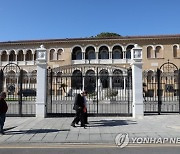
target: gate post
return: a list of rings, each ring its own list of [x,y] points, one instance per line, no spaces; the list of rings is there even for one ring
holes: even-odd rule
[[[47,55],[46,50],[42,44],[36,51],[37,51],[37,89],[36,106],[36,117],[45,117],[46,113],[45,111],[47,110],[45,108],[46,104],[46,92],[47,88],[46,90],[47,82],[46,84],[47,80]]]
[[[135,44],[135,47],[132,49],[133,61],[131,64],[132,68],[132,84],[133,96],[132,113],[133,117],[136,118],[143,118],[144,114],[143,103],[143,93],[142,72],[142,48]]]
[[[157,69],[157,76],[158,88],[157,86],[158,90],[157,88],[158,102],[158,115],[162,114],[161,113],[161,108],[162,103],[161,94],[162,96],[161,92],[162,94],[161,89],[161,80],[160,79],[161,73],[160,69]]]

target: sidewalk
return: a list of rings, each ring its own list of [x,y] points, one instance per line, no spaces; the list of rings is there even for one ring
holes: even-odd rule
[[[152,116],[145,116],[144,119],[135,119],[131,117],[89,117],[89,123],[85,130],[83,127],[78,126],[75,128],[71,127],[70,125],[73,119],[68,117],[62,118],[48,118],[24,117],[7,117],[4,129],[6,128],[5,135],[0,135],[0,144],[21,143],[82,143],[90,143],[94,144],[98,143],[109,144],[115,144],[115,137],[120,133],[128,133],[129,137],[137,137],[170,138],[174,137],[175,138],[180,137],[180,115],[154,115]]]

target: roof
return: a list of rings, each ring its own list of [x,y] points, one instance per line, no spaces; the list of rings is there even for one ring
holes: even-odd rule
[[[95,41],[112,40],[144,40],[149,39],[147,40],[152,39],[176,39],[176,38],[180,39],[180,34],[174,34],[172,35],[152,35],[136,36],[125,36],[106,38],[86,37],[88,38],[72,38],[56,39],[49,39],[33,40],[24,40],[10,41],[0,42],[0,45],[4,45],[17,44],[30,44],[39,43],[37,44],[42,43],[40,44],[44,43],[48,43],[65,42],[69,42],[86,41]]]

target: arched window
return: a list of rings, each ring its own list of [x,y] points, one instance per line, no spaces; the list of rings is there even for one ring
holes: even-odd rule
[[[95,51],[94,47],[87,47],[86,51],[85,52],[85,59],[91,60],[92,59],[96,59],[95,55]]]
[[[157,46],[155,50],[155,58],[163,58],[163,55],[161,46]]]
[[[11,86],[12,83],[15,84],[17,83],[16,73],[12,70],[8,72],[6,78],[7,87],[10,83]]]
[[[98,58],[101,59],[109,59],[109,52],[107,47],[106,46],[102,46],[101,48],[100,46]]]
[[[129,45],[128,47],[127,45],[126,52],[126,59],[131,59],[131,49],[135,46],[133,45]]]
[[[92,70],[88,70],[86,73],[85,77],[85,81],[83,82],[85,82],[84,89],[89,93],[91,93],[95,91],[96,85],[96,81],[95,72]]]
[[[123,72],[121,70],[117,69],[115,71],[114,69],[112,80],[112,87],[114,88],[115,87],[123,89],[124,87],[124,81]]]
[[[72,60],[82,60],[82,51],[80,47],[75,47],[72,52]]]
[[[62,85],[62,78],[63,80],[62,76],[62,72],[58,72],[57,75],[56,80],[57,78],[57,83],[61,83]]]
[[[179,75],[178,77],[179,73],[179,70],[175,70],[174,73],[174,82],[177,83],[178,83],[178,79]],[[180,81],[179,80],[179,82],[180,82]]]
[[[71,80],[71,87],[75,89],[82,89],[82,72],[79,70],[75,70],[72,75]]]
[[[36,51],[34,55],[34,59],[36,62]]]
[[[109,86],[109,74],[107,70],[103,69],[104,70],[101,70],[99,74],[100,76],[100,81],[102,84],[102,88],[108,88]]]
[[[24,57],[23,52],[21,49],[18,53],[17,57],[17,61],[24,61]]]
[[[173,48],[173,57],[176,58],[178,57],[178,49],[177,45],[174,45]]]
[[[61,58],[63,50],[61,49],[60,48],[57,52],[57,60],[61,60],[63,58]]]
[[[30,50],[28,50],[26,54],[26,61],[32,61],[33,60],[32,51]]]
[[[154,56],[153,52],[153,48],[150,46],[148,46],[147,49],[147,58],[153,58],[154,57],[153,54]]]
[[[10,53],[9,57],[9,61],[15,61],[16,59],[15,51],[13,49]]]
[[[56,50],[52,49],[50,51],[50,61],[53,60],[55,60],[56,57],[55,52],[55,51]]]
[[[1,57],[1,61],[7,61],[8,59],[8,57],[6,51],[3,51]]]
[[[37,70],[33,70],[31,73],[30,78],[30,84],[34,84],[38,81],[36,80],[37,78]],[[32,85],[31,88],[34,88],[35,88],[35,85]],[[33,87],[33,86],[34,86],[34,87]]]
[[[114,48],[113,46],[112,55],[112,59],[123,59],[123,55],[122,48],[119,46],[115,46]]]
[[[147,82],[149,83],[153,83],[154,78],[153,73],[152,69],[151,71],[150,69],[147,74]]]
[[[24,69],[23,72],[23,82],[22,80],[23,83],[28,84],[28,74]],[[27,86],[28,85],[26,85],[26,86]]]

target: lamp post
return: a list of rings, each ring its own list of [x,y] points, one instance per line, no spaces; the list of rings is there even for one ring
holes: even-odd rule
[[[135,45],[133,49],[132,48],[133,52],[133,60],[136,62],[142,62],[142,48],[136,44]]]

